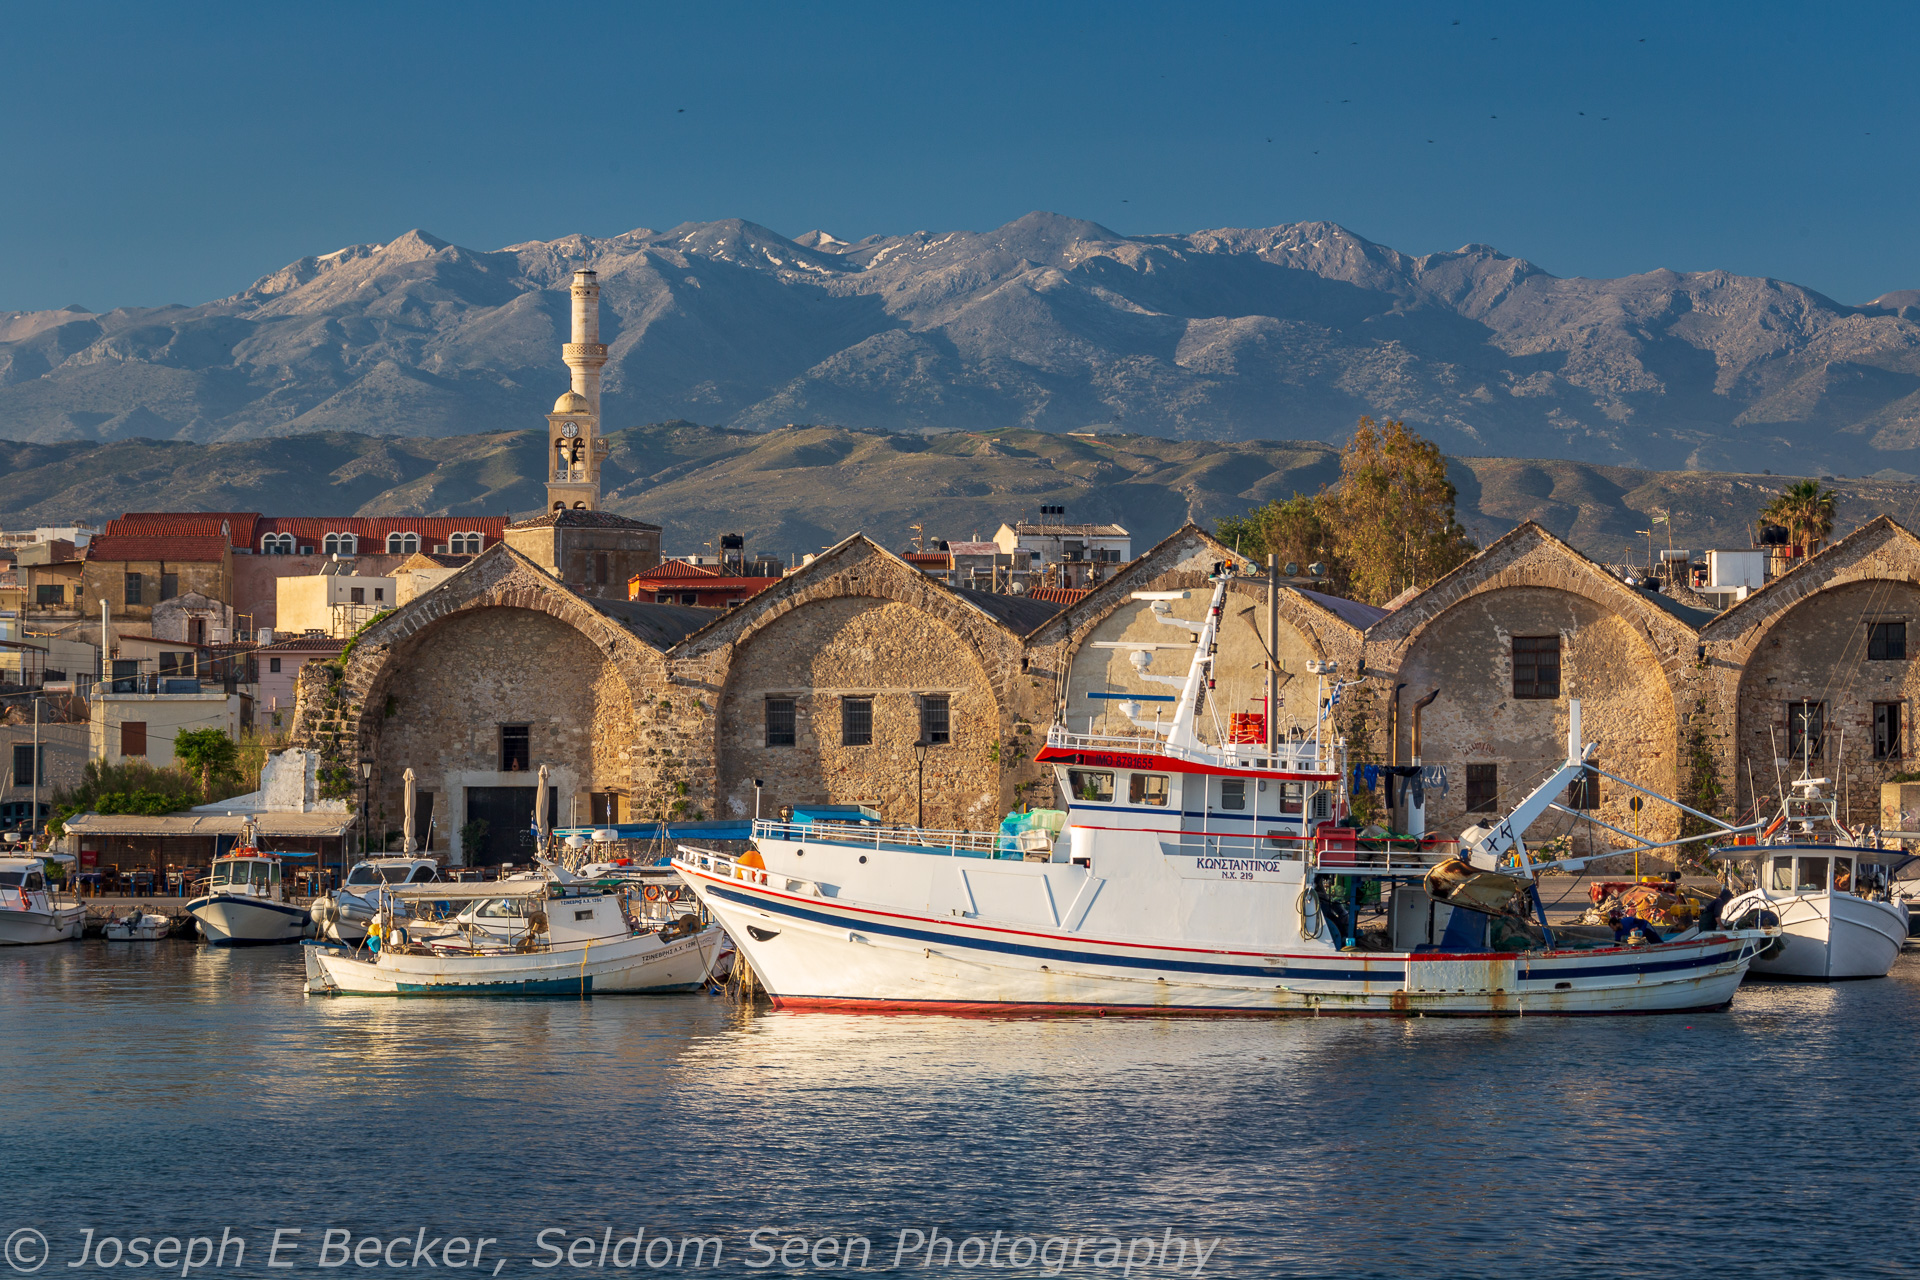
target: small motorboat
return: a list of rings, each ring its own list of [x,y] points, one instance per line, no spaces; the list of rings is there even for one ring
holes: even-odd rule
[[[288,902],[280,855],[258,849],[255,823],[249,817],[243,825],[241,836],[228,854],[214,860],[208,893],[193,899],[186,905],[204,939],[212,945],[239,945],[299,942],[309,927],[309,910]]]
[[[125,916],[108,918],[102,930],[106,940],[112,942],[145,941],[161,940],[167,937],[173,924],[169,917],[151,912],[143,908],[130,908]]]
[[[1749,868],[1754,885],[1726,902],[1720,917],[1730,924],[1779,925],[1783,936],[1754,959],[1750,971],[1759,976],[1815,980],[1885,977],[1909,934],[1909,905],[1892,893],[1892,873],[1913,859],[1899,850],[1881,850],[1862,843],[1838,818],[1836,798],[1825,793],[1826,778],[1798,778],[1769,832],[1779,842],[1716,848],[1715,857]]]
[[[316,937],[353,946],[365,939],[369,925],[379,913],[381,892],[386,886],[435,882],[439,879],[438,864],[432,859],[410,856],[372,858],[356,863],[350,870],[343,885],[333,893],[316,898],[309,909]]]
[[[65,941],[80,938],[84,926],[85,908],[77,899],[60,893],[46,873],[47,861],[72,862],[68,855],[12,853],[0,857],[0,945],[27,945]]]
[[[522,880],[390,887],[381,894],[383,904],[423,903],[431,900],[514,904],[496,918],[507,926],[502,932],[468,923],[450,931],[439,925],[420,928],[386,906],[370,927],[366,945],[357,949],[314,942],[304,949],[309,994],[410,995],[579,996],[615,992],[658,993],[696,990],[709,981],[724,944],[724,933],[692,911],[661,927],[635,918],[624,893],[530,877]]]

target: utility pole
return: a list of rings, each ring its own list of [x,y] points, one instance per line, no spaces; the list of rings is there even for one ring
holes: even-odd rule
[[[42,757],[40,743],[40,711],[41,699],[37,694],[34,700],[34,722],[32,756],[32,799],[31,818],[28,830],[30,835],[38,830],[40,825],[38,796],[42,766]]]

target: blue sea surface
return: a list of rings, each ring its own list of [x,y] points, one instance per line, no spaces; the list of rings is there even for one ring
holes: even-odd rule
[[[33,1266],[36,1231],[48,1240],[44,1276],[180,1275],[200,1239],[229,1242],[226,1257],[184,1274],[231,1276],[699,1274],[735,1276],[893,1271],[922,1275],[1488,1277],[1907,1274],[1914,1270],[1907,1190],[1920,1181],[1912,1046],[1920,1032],[1920,959],[1903,958],[1889,979],[1834,985],[1745,985],[1725,1013],[1602,1019],[1425,1020],[963,1019],[752,1012],[713,996],[408,1000],[305,997],[298,949],[90,942],[0,951],[0,1075],[12,1103],[0,1147],[0,1278]],[[178,1241],[167,1268],[129,1265],[140,1238]]]

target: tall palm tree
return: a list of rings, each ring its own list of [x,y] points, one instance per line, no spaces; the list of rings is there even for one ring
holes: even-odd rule
[[[1810,556],[1831,533],[1834,524],[1836,496],[1833,491],[1823,489],[1817,480],[1808,479],[1796,482],[1774,497],[1760,512],[1761,519],[1786,527],[1790,544]]]

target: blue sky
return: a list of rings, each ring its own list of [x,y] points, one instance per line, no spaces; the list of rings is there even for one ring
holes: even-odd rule
[[[819,226],[845,239],[920,229],[990,228],[1037,208],[1092,219],[1127,234],[1327,219],[1412,254],[1485,242],[1563,276],[1711,269],[1788,278],[1851,304],[1920,284],[1920,100],[1913,83],[1920,10],[1896,5],[910,4],[527,6],[475,2],[458,5],[14,5],[0,11],[0,82],[8,86],[0,207],[0,310],[194,303],[231,293],[291,259],[420,227],[472,248],[739,216],[791,235]]]

